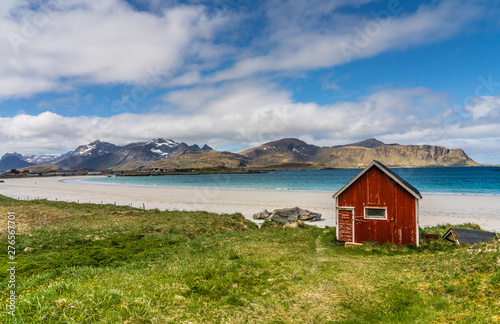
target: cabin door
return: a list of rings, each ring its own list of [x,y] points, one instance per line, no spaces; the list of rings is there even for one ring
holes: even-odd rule
[[[354,242],[353,237],[354,209],[338,209],[338,240],[348,242]]]

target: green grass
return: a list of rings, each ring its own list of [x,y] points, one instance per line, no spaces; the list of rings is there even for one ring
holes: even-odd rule
[[[0,323],[10,323],[248,323],[483,323],[500,322],[500,242],[496,240],[474,246],[462,247],[443,240],[423,239],[421,247],[368,244],[347,249],[336,241],[333,228],[324,229],[303,225],[296,228],[268,225],[260,229],[239,214],[221,215],[203,212],[149,211],[119,207],[86,204],[84,218],[81,204],[40,201],[21,202],[0,196],[0,214],[15,211],[18,228],[16,245],[17,255],[17,307],[15,319],[6,313],[5,302],[8,295],[6,253],[2,253],[0,264],[1,298]],[[441,226],[423,230],[428,233],[443,234],[449,227]],[[3,217],[1,245],[6,249],[5,217]],[[44,223],[45,211],[49,220]]]

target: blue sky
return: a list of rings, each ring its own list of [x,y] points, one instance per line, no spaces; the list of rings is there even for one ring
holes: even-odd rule
[[[496,1],[466,0],[419,1],[377,0],[275,0],[263,1],[229,0],[208,1],[140,0],[64,0],[34,1],[4,0],[0,5],[0,76],[0,154],[16,151],[25,154],[60,154],[97,139],[122,144],[161,137],[236,151],[284,137],[296,137],[317,145],[331,146],[374,137],[388,143],[441,145],[450,148],[462,148],[479,163],[500,163],[500,6]]]

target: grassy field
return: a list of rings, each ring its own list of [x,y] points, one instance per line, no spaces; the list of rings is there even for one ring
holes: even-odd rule
[[[444,240],[424,240],[421,247],[368,244],[347,249],[336,242],[333,228],[265,226],[261,229],[240,215],[219,215],[205,212],[149,211],[112,206],[40,201],[19,201],[0,196],[1,257],[0,323],[314,323],[500,323],[500,240],[467,247],[458,247]],[[16,212],[16,305],[15,318],[8,314],[9,280],[7,250],[7,212]],[[444,233],[449,227],[443,226],[424,230],[433,233]]]

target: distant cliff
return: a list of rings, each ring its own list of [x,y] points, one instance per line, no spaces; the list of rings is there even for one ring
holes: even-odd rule
[[[371,139],[351,144],[332,147],[320,147],[308,144],[298,139],[284,139],[268,143],[239,153],[249,158],[247,166],[254,167],[276,166],[282,164],[311,164],[311,166],[320,167],[350,168],[367,166],[372,160],[377,160],[389,166],[413,167],[434,166],[476,166],[480,164],[474,162],[462,149],[449,149],[441,146],[385,144],[375,139]]]
[[[312,162],[326,165],[328,167],[362,167],[367,166],[372,160],[377,160],[388,166],[414,167],[435,166],[475,166],[480,165],[474,161],[461,149],[449,149],[441,146],[419,145],[386,145],[370,148],[348,146],[336,148],[322,148],[314,158]]]

